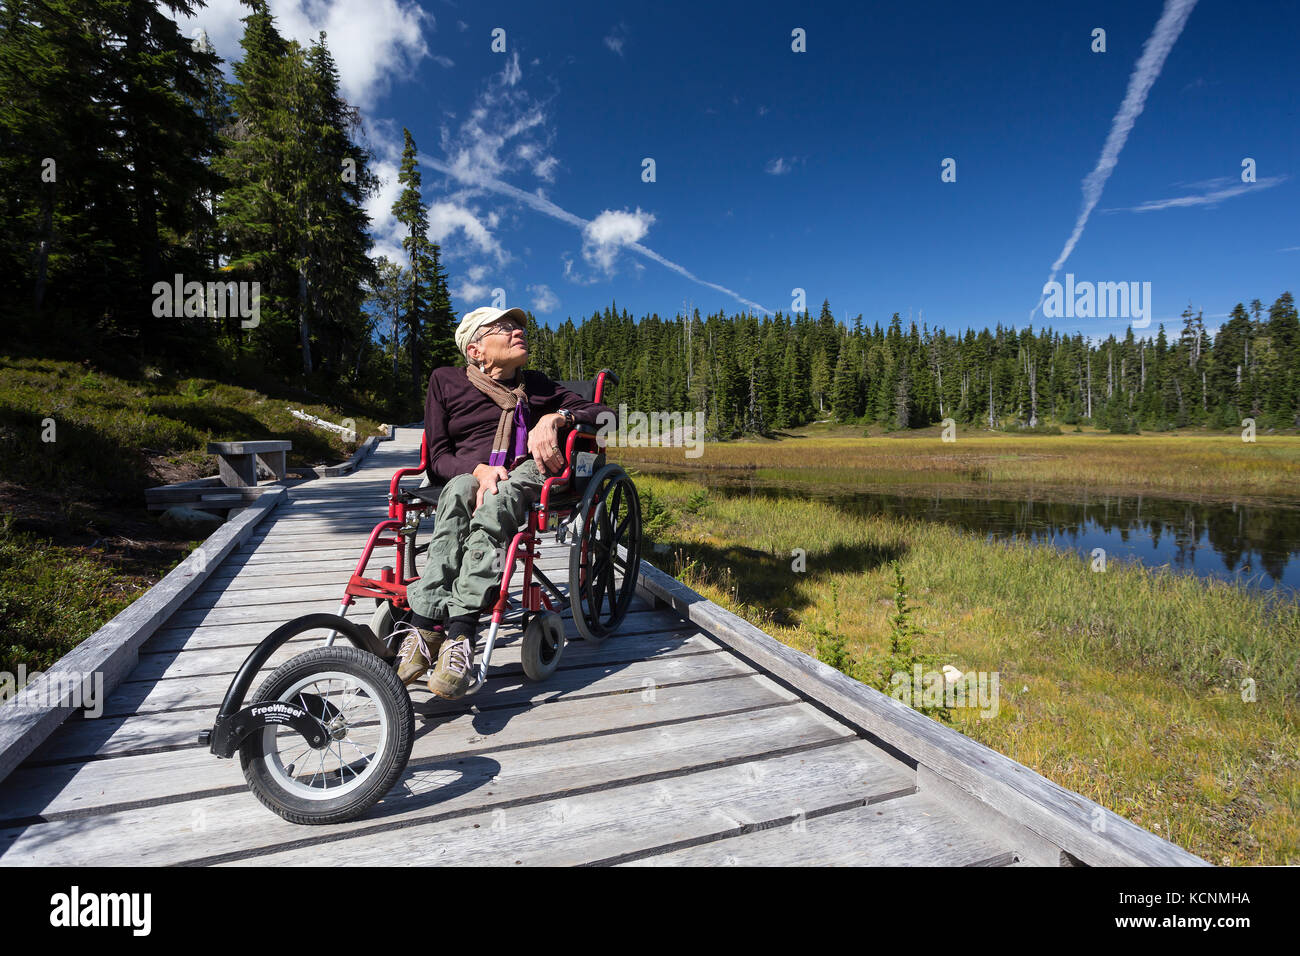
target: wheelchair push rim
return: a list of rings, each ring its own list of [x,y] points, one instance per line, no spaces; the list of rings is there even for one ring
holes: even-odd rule
[[[578,511],[584,518],[570,561],[570,598],[576,628],[584,639],[597,642],[608,637],[624,618],[634,596],[639,572],[641,541],[641,519],[639,498],[631,478],[618,466],[610,465],[593,478]]]

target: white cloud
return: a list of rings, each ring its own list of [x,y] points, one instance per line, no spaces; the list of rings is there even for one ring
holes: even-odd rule
[[[793,161],[788,162],[782,157],[777,157],[767,163],[764,171],[771,175],[783,175],[789,173],[793,167]]]
[[[385,258],[404,267],[408,266],[408,258],[406,253],[399,243],[394,243],[391,239],[382,237],[375,237],[367,255],[372,259]]]
[[[1142,212],[1155,211],[1172,208],[1180,208],[1196,206],[1214,206],[1226,199],[1245,194],[1253,190],[1266,189],[1286,181],[1289,177],[1284,176],[1266,177],[1252,183],[1244,183],[1229,177],[1206,181],[1196,185],[1202,187],[1205,191],[1175,198],[1148,201],[1133,207],[1105,210],[1109,212],[1121,211]]]
[[[549,182],[554,182],[554,172],[560,161],[555,156],[549,156],[534,165],[533,173],[539,178]]]
[[[364,207],[371,220],[370,231],[374,237],[391,237],[400,227],[392,213],[392,208],[403,188],[398,180],[399,172],[398,166],[391,162],[380,160],[371,162],[370,167],[380,181],[380,186],[375,195],[368,197],[364,200]]]
[[[599,277],[583,275],[574,268],[574,263],[571,255],[567,254],[560,256],[564,266],[564,271],[563,275],[566,280],[578,285],[593,285],[600,281]]]
[[[1073,230],[1059,256],[1052,266],[1050,276],[1044,286],[1052,282],[1080,239],[1091,213],[1100,199],[1106,183],[1117,164],[1118,158],[1137,119],[1143,111],[1148,94],[1162,70],[1165,60],[1180,35],[1197,0],[1166,0],[1161,16],[1144,45],[1142,53],[1130,76],[1126,95],[1112,121],[1112,126],[1095,167],[1082,183],[1083,203]],[[1043,294],[1030,314],[1030,320],[1045,299]]]
[[[458,129],[441,127],[442,158],[420,153],[421,166],[446,175],[462,188],[449,193],[445,203],[464,212],[447,211],[439,220],[450,232],[462,227],[473,241],[471,218],[482,232],[478,234],[484,243],[495,224],[489,217],[486,228],[465,204],[487,193],[499,195],[583,232],[585,253],[612,262],[620,246],[654,261],[696,283],[726,294],[748,307],[768,314],[772,311],[726,287],[700,278],[629,237],[641,238],[654,217],[640,220],[642,229],[637,235],[636,217],[649,215],[624,213],[635,221],[609,232],[616,222],[607,219],[590,239],[587,232],[592,223],[550,201],[539,186],[532,192],[504,180],[528,165],[539,179],[554,172],[556,163],[530,163],[531,158],[547,154],[555,134],[547,127],[545,106],[534,101],[514,75],[518,69],[518,55],[513,53],[502,72],[490,79]],[[566,280],[587,285],[601,280],[577,274],[571,258],[564,257]],[[494,250],[500,263],[509,255]],[[456,255],[455,247],[443,247],[448,254]]]
[[[462,277],[460,284],[450,290],[457,299],[469,302],[486,298],[491,291],[491,287],[485,284],[479,284]]]
[[[655,220],[653,214],[641,212],[639,206],[634,213],[623,210],[605,210],[585,226],[583,233],[584,239],[582,254],[587,263],[600,269],[607,274],[612,273],[614,262],[620,248],[637,242],[644,237]]]
[[[503,78],[506,85],[512,87],[516,86],[522,77],[522,73],[519,63],[517,51],[512,51],[507,61],[505,69],[503,73]]]
[[[487,266],[481,264],[470,267],[467,271],[469,279],[474,282],[482,282],[486,277],[489,271]]]
[[[520,71],[517,52],[512,52],[501,72],[491,79],[468,113],[468,118],[454,131],[446,126],[441,128],[441,144],[448,161],[441,165],[463,185],[474,187],[514,172],[523,165],[538,165],[537,157],[545,156],[554,135],[548,130],[545,110],[524,90],[514,88],[519,84]]]
[[[328,46],[338,65],[342,94],[352,104],[369,108],[387,91],[393,78],[413,75],[420,60],[431,55],[424,34],[425,24],[432,33],[435,19],[414,0],[268,0],[280,34],[308,46],[322,29],[326,32]],[[249,10],[237,0],[210,0],[191,17],[176,17],[185,37],[203,27],[219,54],[229,63],[243,57],[239,42]],[[448,67],[452,62],[441,56],[437,61]]]
[[[533,293],[532,310],[537,313],[551,313],[559,306],[560,301],[553,291],[546,284],[528,285],[527,290]]]
[[[627,29],[626,24],[620,23],[611,29],[611,33],[603,38],[604,44],[613,52],[622,58],[624,55],[623,50],[626,38]]]
[[[501,265],[509,261],[509,257],[489,229],[474,211],[453,201],[435,201],[429,206],[428,213],[429,228],[428,236],[432,241],[442,244],[457,232],[462,232],[465,238],[482,252],[494,255]]]

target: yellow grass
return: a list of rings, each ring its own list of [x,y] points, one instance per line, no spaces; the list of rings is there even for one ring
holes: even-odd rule
[[[818,430],[800,432],[784,439],[705,444],[700,458],[686,459],[682,448],[619,448],[614,454],[622,463],[743,474],[770,481],[810,481],[843,487],[925,490],[940,486],[954,495],[988,490],[990,484],[1016,490],[1146,493],[1174,497],[1248,500],[1252,498],[1300,498],[1300,436],[1258,434],[1254,442],[1244,442],[1239,434],[1158,434],[1131,436],[1093,433],[1040,436],[991,435],[980,431],[958,432],[954,442],[942,442],[938,428],[904,433],[902,437],[845,436],[843,427],[829,433]]]

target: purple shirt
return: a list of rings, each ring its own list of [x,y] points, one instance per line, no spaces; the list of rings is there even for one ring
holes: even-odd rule
[[[491,399],[472,385],[464,368],[447,366],[433,370],[426,395],[425,426],[429,457],[428,475],[430,482],[441,484],[460,474],[471,473],[479,465],[488,463],[502,410]],[[542,416],[566,408],[573,412],[577,422],[596,427],[600,412],[611,412],[606,406],[585,400],[539,372],[526,369],[522,371],[528,396],[526,424],[529,431]]]

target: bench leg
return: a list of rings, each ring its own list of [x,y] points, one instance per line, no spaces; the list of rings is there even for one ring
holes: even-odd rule
[[[227,487],[253,487],[257,485],[256,468],[253,454],[218,456],[219,474],[223,483]]]
[[[257,456],[264,466],[274,473],[277,479],[281,480],[285,479],[287,472],[286,452],[280,451],[261,454]]]

